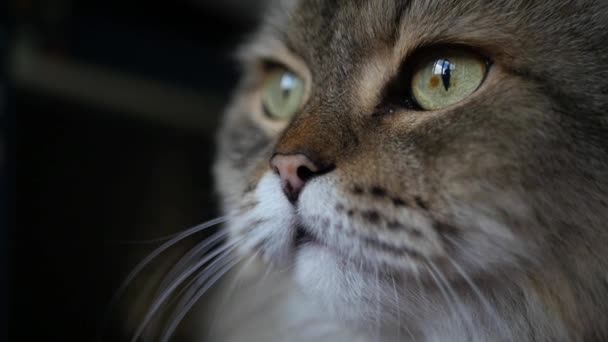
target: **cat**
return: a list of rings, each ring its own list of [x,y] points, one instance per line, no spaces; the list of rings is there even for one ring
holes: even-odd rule
[[[517,0],[490,1],[472,0],[299,0],[280,3],[242,54],[245,76],[226,115],[219,137],[215,174],[224,212],[231,215],[226,225],[242,256],[257,255],[273,268],[284,269],[302,303],[312,302],[347,329],[372,340],[463,341],[608,341],[608,5],[605,1]]]
[[[275,272],[262,286],[244,287],[229,294],[233,314],[216,318],[226,335],[216,340],[294,341],[318,332],[317,340],[453,341],[608,341],[608,3],[604,1],[522,0],[295,0],[279,2],[249,44],[240,53],[245,74],[219,132],[215,173],[231,245],[242,259],[252,258],[244,272],[259,273],[259,262]],[[292,324],[282,335],[268,332]]]

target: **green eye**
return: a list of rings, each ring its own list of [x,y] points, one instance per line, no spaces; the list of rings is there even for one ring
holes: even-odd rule
[[[264,85],[262,99],[264,110],[267,116],[273,119],[280,120],[288,120],[294,115],[301,106],[304,96],[304,85],[303,80],[293,73],[283,69],[277,69],[270,74]]]
[[[463,52],[453,52],[440,57],[432,59],[431,62],[423,63],[414,72],[411,86],[412,94],[417,103],[425,110],[434,110],[441,109],[461,101],[470,95],[479,88],[485,77],[487,70],[487,64],[485,59],[476,54]]]

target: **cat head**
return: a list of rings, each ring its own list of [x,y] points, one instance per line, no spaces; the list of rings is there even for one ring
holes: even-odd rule
[[[323,1],[303,0],[280,4],[241,55],[245,73],[221,128],[215,174],[232,238],[244,255],[258,254],[271,265],[290,268],[300,288],[337,311],[349,311],[363,318],[374,299],[390,307],[391,290],[414,293],[411,298],[438,295],[441,283],[458,284],[467,279],[516,279],[552,271],[554,275],[578,264],[593,264],[608,241],[604,232],[608,197],[608,43],[607,6],[599,1]]]

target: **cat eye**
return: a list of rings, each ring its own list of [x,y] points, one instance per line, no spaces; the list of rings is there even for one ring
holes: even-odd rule
[[[263,86],[262,101],[263,108],[265,113],[269,118],[277,120],[287,120],[293,117],[301,106],[304,98],[304,83],[302,79],[293,73],[283,68],[277,68],[270,73]]]
[[[448,51],[443,54],[435,54],[433,58],[426,59],[424,63],[419,63],[413,74],[411,81],[411,94],[416,102],[422,109],[429,110],[438,110],[460,102],[477,90],[484,80],[487,72],[488,66],[486,59],[472,52],[460,51]]]

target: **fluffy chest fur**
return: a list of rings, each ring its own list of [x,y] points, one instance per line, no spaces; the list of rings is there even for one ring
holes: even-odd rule
[[[304,325],[288,331],[293,335],[323,331],[323,323],[332,322],[328,340],[338,340],[334,333],[366,339],[436,341],[599,341],[608,339],[608,231],[608,18],[608,5],[600,1],[301,1],[279,3],[257,36],[242,53],[245,77],[226,116],[220,135],[216,175],[232,243],[242,257],[256,256],[278,275],[261,290],[241,289],[248,299],[274,288],[284,288],[280,295],[269,295],[264,308],[252,310],[262,332],[287,327],[294,318]],[[435,60],[428,88],[440,96],[422,99],[417,69]],[[448,97],[473,78],[477,69],[484,73],[477,86],[454,102]],[[276,74],[281,75],[279,101],[267,90]],[[275,104],[290,97],[289,91],[300,91],[292,107]],[[229,305],[239,312],[250,303],[245,298]]]

